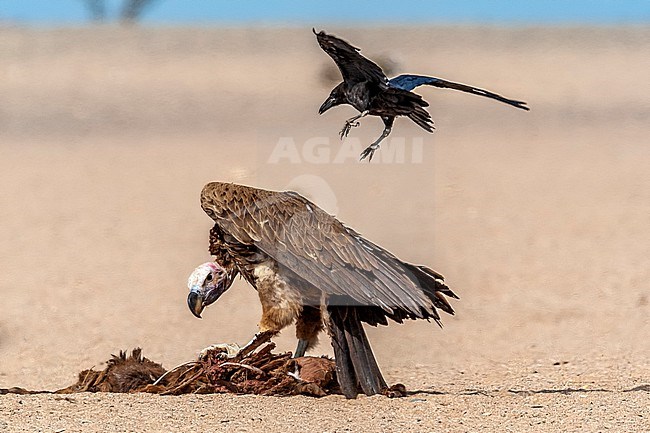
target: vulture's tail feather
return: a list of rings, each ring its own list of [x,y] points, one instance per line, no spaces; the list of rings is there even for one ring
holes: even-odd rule
[[[445,297],[446,296],[451,298],[460,299],[445,283],[442,275],[425,266],[413,265],[409,263],[403,263],[411,271],[413,276],[417,280],[419,285],[432,302],[435,307],[440,309],[449,314],[454,314],[454,310]],[[439,319],[434,316],[434,319]]]
[[[334,353],[336,364],[336,372],[337,380],[342,391],[346,398],[351,399],[356,398],[358,391],[357,381],[346,338],[344,326],[338,308],[329,307],[330,323],[330,327],[331,341]]]
[[[332,344],[334,349],[337,369],[337,378],[342,391],[347,398],[355,398],[358,393],[358,386],[367,395],[373,395],[379,393],[387,387],[378,366],[357,312],[357,307],[336,306],[329,308],[331,335],[332,333]]]

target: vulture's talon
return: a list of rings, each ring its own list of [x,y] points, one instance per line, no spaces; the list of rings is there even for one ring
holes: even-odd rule
[[[240,352],[242,348],[235,343],[220,343],[218,344],[214,344],[204,348],[199,352],[198,359],[201,361],[207,359],[209,353],[213,351],[217,350],[222,353],[228,358],[233,358],[237,356]]]

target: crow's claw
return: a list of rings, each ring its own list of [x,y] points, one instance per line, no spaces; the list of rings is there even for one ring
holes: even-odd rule
[[[357,127],[361,124],[357,121],[346,121],[344,126],[340,132],[340,138],[342,139],[345,137],[347,137],[352,127]]]
[[[373,144],[365,149],[361,154],[360,157],[360,161],[365,160],[363,159],[368,158],[369,163],[372,159],[374,152],[380,147],[377,145]]]

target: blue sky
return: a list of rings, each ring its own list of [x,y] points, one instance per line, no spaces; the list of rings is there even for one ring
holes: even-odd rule
[[[266,24],[320,25],[324,24],[353,22],[372,23],[461,23],[508,24],[650,24],[650,0],[417,0],[413,1],[383,0],[161,0],[156,0],[143,17],[144,22],[154,24]],[[51,25],[84,23],[89,16],[82,0],[0,0],[0,21]],[[114,16],[122,0],[106,0],[109,15]]]

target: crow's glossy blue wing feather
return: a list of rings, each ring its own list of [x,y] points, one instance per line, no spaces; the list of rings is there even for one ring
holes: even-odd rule
[[[431,84],[437,79],[433,77],[422,76],[416,75],[400,75],[389,80],[389,86],[400,89],[410,91],[421,85],[427,84]]]
[[[448,88],[465,92],[497,100],[512,106],[528,111],[529,109],[524,101],[512,100],[492,92],[482,89],[433,77],[406,74],[395,77],[389,80],[389,86],[403,90],[410,91],[421,85],[428,85],[441,88]]]

